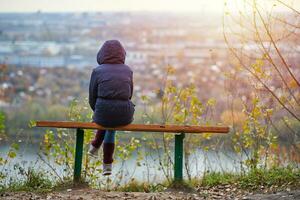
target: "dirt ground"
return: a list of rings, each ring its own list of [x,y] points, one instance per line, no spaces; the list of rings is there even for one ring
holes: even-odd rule
[[[214,199],[232,199],[255,200],[263,199],[270,200],[293,200],[300,199],[300,190],[287,191],[279,192],[272,194],[254,194],[233,189],[225,186],[222,190],[207,190],[204,188],[193,193],[186,193],[174,191],[170,192],[147,193],[135,192],[106,192],[98,190],[86,188],[80,189],[68,189],[61,191],[57,192],[53,192],[45,194],[37,194],[30,192],[22,192],[4,193],[0,195],[0,199],[11,200],[23,199],[30,200],[46,199],[47,200],[54,199],[71,200],[91,200],[98,199],[102,200],[120,199],[129,200],[133,199],[138,200],[191,200]]]

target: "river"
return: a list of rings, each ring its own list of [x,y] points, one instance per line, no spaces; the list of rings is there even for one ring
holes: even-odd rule
[[[165,179],[162,170],[158,170],[159,166],[158,156],[164,153],[162,150],[154,151],[144,146],[143,144],[139,151],[143,151],[144,155],[148,152],[153,151],[150,155],[144,157],[139,167],[136,162],[138,156],[136,152],[127,160],[123,162],[117,158],[114,164],[113,172],[117,172],[122,169],[125,175],[122,182],[126,182],[133,178],[138,181],[157,182],[161,181]],[[190,156],[189,165],[192,178],[193,177],[201,177],[205,171],[215,171],[238,172],[240,171],[240,165],[236,155],[233,153],[226,151],[219,153],[212,151],[205,151],[198,149]],[[24,169],[28,169],[30,167],[40,170],[51,171],[48,165],[43,162],[39,156],[39,144],[27,142],[26,145],[24,142],[20,142],[20,148],[16,157],[4,166],[0,166],[0,171],[7,173],[8,175],[7,180],[9,177],[16,178],[19,176],[17,164]],[[9,149],[10,143],[0,143],[0,156],[2,157],[6,155]],[[62,166],[55,165],[52,160],[51,164],[58,174],[62,175],[64,172]],[[116,178],[116,175],[112,174],[112,179]],[[186,172],[184,169],[184,174],[186,177]]]

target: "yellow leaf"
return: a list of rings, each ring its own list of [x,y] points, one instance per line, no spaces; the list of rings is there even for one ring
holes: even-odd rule
[[[204,146],[204,151],[208,151],[209,149],[209,147],[207,145],[205,148]]]
[[[210,98],[207,102],[208,105],[210,106],[214,106],[216,104],[216,100],[214,98]]]
[[[202,137],[209,140],[211,137],[211,133],[205,133],[201,136],[204,136]]]
[[[175,73],[175,68],[171,66],[168,66],[167,71],[168,75],[169,73],[170,75]]]
[[[297,83],[293,78],[288,84],[288,86],[292,89],[297,88],[298,87]]]
[[[14,151],[10,151],[8,154],[9,157],[11,158],[15,158],[16,157],[16,153]]]

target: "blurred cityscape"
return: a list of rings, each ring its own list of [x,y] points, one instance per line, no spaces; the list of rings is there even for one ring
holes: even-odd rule
[[[135,88],[135,96],[139,97],[142,95],[155,96],[154,90],[159,89],[167,66],[169,65],[175,68],[178,75],[174,78],[179,86],[193,82],[202,90],[205,97],[218,95],[218,90],[223,88],[223,82],[224,78],[220,70],[226,66],[226,45],[223,40],[220,20],[213,16],[162,14],[150,13],[44,13],[37,12],[28,14],[0,14],[0,61],[2,68],[2,73],[6,73],[5,80],[1,82],[1,105],[16,104],[24,99],[39,98],[53,99],[56,103],[60,98],[61,103],[65,104],[72,99],[81,95],[86,95],[91,69],[96,66],[96,54],[105,40],[112,39],[117,39],[122,42],[127,52],[126,63],[134,70]],[[211,90],[212,86],[219,89]]]
[[[161,13],[149,12],[134,12],[128,13],[124,12],[70,13],[46,13],[38,12],[34,13],[0,13],[0,61],[1,67],[0,104],[1,108],[16,107],[30,101],[41,101],[43,105],[68,105],[73,98],[87,97],[90,74],[93,67],[97,66],[96,55],[104,41],[110,39],[119,39],[127,51],[126,63],[134,70],[134,102],[139,105],[142,94],[154,98],[158,96],[168,66],[172,66],[176,71],[176,75],[169,77],[179,87],[192,83],[196,86],[201,100],[216,99],[218,103],[217,108],[220,113],[226,108],[226,102],[225,87],[235,87],[241,98],[247,99],[249,94],[247,79],[240,77],[239,82],[225,84],[225,73],[234,73],[228,49],[223,36],[221,16],[206,13],[190,14]],[[255,54],[257,45],[250,44],[244,44],[244,50]],[[299,55],[289,53],[289,63],[299,63]],[[283,44],[279,44],[283,53],[290,51]],[[300,74],[300,69],[292,68],[298,78]],[[231,45],[238,47],[242,44],[238,42]],[[273,80],[275,88],[277,80]]]

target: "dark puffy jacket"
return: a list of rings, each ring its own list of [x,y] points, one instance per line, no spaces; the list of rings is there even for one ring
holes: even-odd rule
[[[134,105],[131,100],[133,89],[133,73],[129,66],[124,65],[126,53],[120,42],[116,40],[109,40],[104,43],[97,55],[97,61],[99,66],[93,69],[90,82],[89,91],[89,104],[94,112],[93,119],[96,123],[107,127],[111,127],[130,124],[133,120],[134,109]]]

